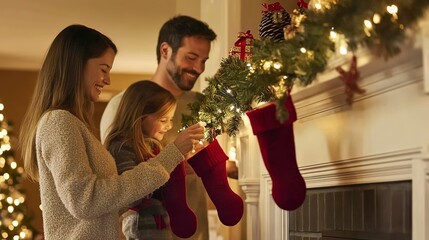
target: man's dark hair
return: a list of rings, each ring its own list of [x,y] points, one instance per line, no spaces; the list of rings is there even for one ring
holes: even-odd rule
[[[163,42],[167,42],[172,48],[173,54],[177,52],[178,48],[181,47],[183,38],[186,37],[199,37],[204,38],[210,41],[215,40],[217,36],[211,28],[205,23],[192,17],[179,15],[172,18],[166,22],[164,24],[160,30],[156,50],[158,64],[160,61],[160,46]]]

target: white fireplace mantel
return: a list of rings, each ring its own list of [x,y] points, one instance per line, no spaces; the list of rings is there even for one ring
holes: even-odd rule
[[[381,59],[374,59],[366,52],[359,53],[358,58],[359,69],[361,76],[359,83],[367,92],[362,95],[355,95],[354,102],[358,107],[353,109],[345,103],[344,87],[335,71],[331,70],[322,75],[314,85],[302,89],[296,88],[292,94],[299,120],[295,123],[298,165],[309,189],[313,188],[399,181],[412,181],[412,240],[429,239],[429,152],[426,146],[429,142],[429,132],[425,118],[429,116],[427,109],[428,97],[425,90],[428,80],[424,64],[423,57],[427,50],[421,48],[426,45],[419,42],[417,46],[407,47],[403,54],[387,62]],[[246,196],[247,212],[247,237],[252,240],[267,239],[288,240],[288,212],[277,207],[271,197],[271,179],[263,164],[256,136],[254,136],[247,116],[243,116],[244,123],[237,138],[237,156],[240,161],[239,182]],[[347,56],[332,62],[332,68],[339,64],[348,69]],[[336,128],[325,128],[334,123],[345,124]],[[386,103],[390,104],[386,118],[384,108]],[[387,138],[382,134],[396,137],[399,139]],[[339,131],[342,126],[349,131]],[[363,122],[368,125],[355,126]],[[340,138],[346,138],[348,145]],[[358,109],[359,113],[351,113]]]

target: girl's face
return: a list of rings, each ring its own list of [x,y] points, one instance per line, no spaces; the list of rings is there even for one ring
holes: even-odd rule
[[[163,138],[166,132],[172,128],[172,122],[174,114],[176,109],[176,105],[170,108],[167,113],[163,115],[159,112],[154,113],[147,116],[142,120],[142,127],[144,135],[155,139],[159,141],[161,141]]]
[[[94,102],[97,101],[102,90],[105,85],[110,85],[110,71],[114,62],[115,54],[112,48],[108,48],[104,54],[99,57],[89,59],[85,65],[84,74],[85,87],[86,93],[90,100]]]

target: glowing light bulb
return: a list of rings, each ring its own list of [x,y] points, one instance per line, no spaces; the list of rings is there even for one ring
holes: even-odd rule
[[[302,53],[306,53],[308,51],[306,49],[302,47],[300,50]]]
[[[379,24],[381,22],[381,18],[379,14],[375,13],[373,17],[373,21],[375,24]]]
[[[276,62],[273,64],[273,67],[278,70],[279,69],[280,69],[282,65],[280,63]]]
[[[391,15],[396,14],[398,13],[398,8],[397,6],[392,4],[393,5],[387,6],[387,9],[388,13],[393,14]]]
[[[337,33],[335,31],[331,30],[330,33],[330,38],[333,39],[333,40],[337,38]]]
[[[343,46],[341,46],[340,49],[340,51],[339,51],[341,55],[346,55],[348,52],[347,48]]]
[[[364,24],[366,28],[371,29],[372,28],[372,24],[371,21],[367,20],[364,20]]]
[[[1,102],[0,105],[0,111],[4,110],[4,106]]]
[[[13,206],[9,206],[8,209],[9,214],[10,213],[14,212],[14,207]]]

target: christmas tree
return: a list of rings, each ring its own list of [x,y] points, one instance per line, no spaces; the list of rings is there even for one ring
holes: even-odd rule
[[[11,139],[9,135],[11,132],[11,125],[6,120],[2,113],[4,106],[0,101],[0,239],[7,239],[15,240],[22,239],[32,239],[32,227],[30,223],[30,218],[26,210],[25,201],[25,197],[21,182],[22,183],[24,171],[22,167],[18,166],[15,160],[11,144]]]

